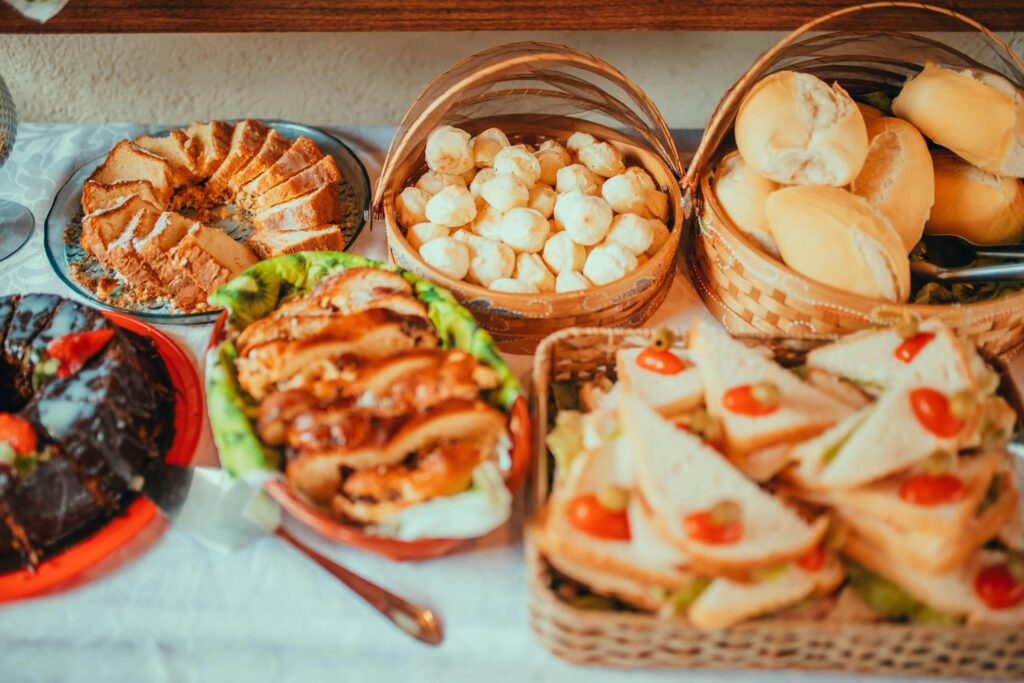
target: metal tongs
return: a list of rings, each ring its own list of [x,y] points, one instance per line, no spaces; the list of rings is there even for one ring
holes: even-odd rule
[[[985,246],[976,244],[956,235],[927,235],[923,237],[928,260],[911,262],[912,276],[921,280],[948,283],[1011,281],[1024,281],[1024,244],[1009,244]],[[999,264],[971,265],[979,259],[1007,261]]]

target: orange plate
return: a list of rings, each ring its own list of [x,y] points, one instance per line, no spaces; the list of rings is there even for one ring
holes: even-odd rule
[[[472,539],[429,538],[412,541],[404,541],[367,534],[361,528],[346,524],[332,517],[322,509],[296,496],[284,482],[274,480],[267,483],[265,487],[268,494],[287,512],[298,521],[326,539],[365,550],[395,561],[410,561],[431,559],[450,552],[460,545]],[[511,466],[507,479],[508,488],[513,494],[524,480],[530,464],[532,444],[532,423],[526,399],[519,395],[509,413],[509,431],[512,442],[511,453]],[[214,325],[208,349],[216,347],[225,337],[227,315],[225,311]]]
[[[131,505],[90,537],[41,563],[34,571],[24,569],[0,575],[0,602],[15,600],[39,593],[77,575],[96,564],[123,546],[150,523],[157,513],[157,508],[148,500],[137,498]],[[173,464],[188,464],[192,460],[201,434],[203,401],[199,378],[190,360],[171,338],[157,329],[122,313],[104,311],[103,315],[118,326],[152,339],[167,368],[172,383],[178,395],[175,407],[175,439],[165,459]]]

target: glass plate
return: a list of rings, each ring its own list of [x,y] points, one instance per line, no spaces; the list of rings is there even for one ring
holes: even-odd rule
[[[72,265],[89,278],[114,277],[114,272],[100,266],[92,255],[85,252],[79,245],[82,217],[81,196],[84,183],[105,158],[105,154],[78,169],[58,192],[46,218],[44,240],[46,254],[55,272],[67,285],[99,307],[126,313],[136,317],[167,324],[207,324],[217,319],[218,311],[180,313],[170,304],[153,301],[118,300],[122,286],[117,286],[108,298],[101,300],[96,293],[73,275]],[[342,177],[339,188],[345,215],[340,223],[347,251],[369,219],[370,187],[366,169],[350,148],[337,138],[321,130],[292,122],[260,119],[291,141],[303,135],[314,141],[323,153],[334,157]],[[226,218],[212,223],[239,241],[244,240],[252,230]],[[154,135],[168,134],[168,130]]]

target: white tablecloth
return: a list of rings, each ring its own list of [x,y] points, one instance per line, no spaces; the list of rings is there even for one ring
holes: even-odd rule
[[[445,558],[418,564],[395,564],[358,551],[334,546],[302,534],[314,547],[401,595],[435,608],[445,622],[446,642],[435,650],[405,637],[322,570],[278,540],[270,537],[232,555],[218,555],[162,523],[155,523],[129,545],[72,583],[44,596],[0,607],[0,683],[31,681],[301,681],[545,681],[598,683],[624,675],[620,672],[570,666],[546,652],[529,631],[521,540],[521,510],[509,525]],[[141,125],[44,125],[22,124],[13,156],[0,172],[0,197],[18,201],[32,209],[38,225],[28,244],[11,259],[0,262],[0,294],[34,291],[72,294],[52,271],[43,251],[42,225],[55,193],[79,165],[100,155],[118,139],[148,131]],[[631,673],[635,680],[739,681],[850,680],[821,674],[674,672]],[[360,155],[374,180],[393,130],[389,128],[361,128],[335,131]],[[677,277],[668,301],[651,322],[684,326],[694,315],[706,315],[686,278]],[[199,366],[210,326],[164,326]],[[385,258],[383,227],[375,226],[362,233],[353,250],[375,258]],[[196,458],[197,464],[216,464],[217,458],[207,424]],[[527,373],[529,358],[512,357],[514,368]]]

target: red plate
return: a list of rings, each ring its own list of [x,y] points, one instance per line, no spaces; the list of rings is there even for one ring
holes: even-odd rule
[[[266,492],[286,511],[297,520],[324,538],[372,552],[395,561],[427,560],[448,553],[460,545],[473,539],[428,538],[411,541],[404,541],[367,534],[358,527],[346,524],[334,518],[318,507],[295,495],[286,484],[280,481],[269,481],[265,487]],[[518,396],[509,413],[509,432],[512,442],[510,453],[511,466],[506,482],[513,495],[525,478],[530,464],[532,444],[532,422],[527,402],[523,396]],[[227,315],[225,311],[214,325],[208,349],[214,348],[225,339]]]
[[[77,575],[96,564],[120,548],[145,528],[157,515],[157,508],[148,500],[139,497],[125,511],[114,518],[95,534],[42,563],[33,571],[25,569],[0,575],[0,602],[15,600],[39,593]],[[202,430],[202,391],[198,376],[190,360],[171,338],[157,329],[122,313],[104,310],[103,315],[118,326],[152,339],[167,368],[170,378],[178,396],[175,407],[175,438],[166,460],[173,464],[189,464],[193,458]]]

